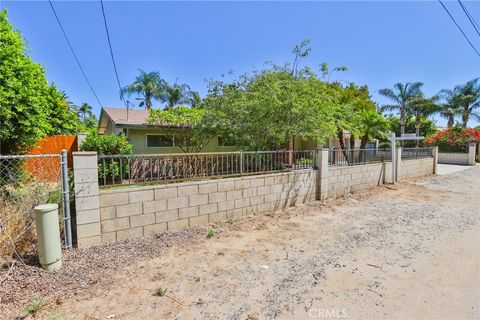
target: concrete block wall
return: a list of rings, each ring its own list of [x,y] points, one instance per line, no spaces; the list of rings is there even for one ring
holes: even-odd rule
[[[392,168],[390,162],[353,166],[328,167],[328,150],[324,149],[317,152],[316,161],[316,170],[312,169],[289,172],[231,178],[136,187],[126,187],[98,190],[97,153],[85,152],[74,153],[74,174],[76,205],[76,223],[77,243],[79,247],[87,247],[113,241],[154,234],[201,224],[211,223],[258,213],[266,213],[294,205],[330,197],[339,197],[348,193],[364,190],[392,181]],[[436,152],[433,158],[399,161],[397,174],[398,180],[428,175],[435,172]],[[396,153],[401,160],[400,151]]]
[[[465,165],[467,165],[469,161],[469,154],[467,153],[461,153],[439,152],[439,156],[438,163],[443,164]]]
[[[438,157],[438,163],[443,164],[466,165],[473,166],[475,165],[476,145],[472,143],[468,147],[468,152],[463,153],[447,152],[439,152]]]
[[[391,163],[383,162],[385,163],[377,163],[355,166],[347,166],[329,167],[328,196],[336,198],[349,193],[366,190],[385,183],[391,183],[391,176],[392,174]]]
[[[434,162],[432,158],[425,158],[423,159],[411,159],[403,160],[399,163],[398,178],[399,181],[407,179],[410,179],[418,177],[426,176],[434,174]]]
[[[337,167],[333,166],[328,168],[328,197],[340,197],[349,193],[360,191],[367,190],[376,186],[392,182],[392,166],[391,162],[386,162],[382,163],[377,163],[355,166],[341,166]],[[397,163],[396,177],[398,181],[436,174],[437,149],[435,147],[432,158],[414,159],[405,159],[401,160],[401,149],[397,149],[397,159],[400,159]]]
[[[112,241],[119,240],[202,224],[222,221],[256,213],[272,212],[279,209],[315,199],[316,176],[317,172],[313,169],[300,171],[236,178],[146,186],[147,187],[120,188],[109,190],[101,190],[99,194],[100,220],[101,239],[97,244]]]

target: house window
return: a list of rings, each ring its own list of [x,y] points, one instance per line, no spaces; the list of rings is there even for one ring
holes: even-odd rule
[[[236,146],[236,144],[233,139],[226,137],[218,136],[217,141],[217,146],[225,146],[223,147],[232,146]]]
[[[151,148],[156,147],[173,147],[174,145],[174,137],[171,135],[147,135],[147,147]]]

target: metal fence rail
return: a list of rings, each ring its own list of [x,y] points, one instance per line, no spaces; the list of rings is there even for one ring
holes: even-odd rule
[[[375,163],[387,161],[391,161],[391,149],[334,149],[329,151],[329,166],[350,166],[366,164],[371,163]]]
[[[429,147],[425,148],[402,148],[402,160],[407,159],[413,159],[428,158],[433,157],[433,149]]]
[[[197,179],[215,177],[236,176],[312,168],[315,162],[316,151],[258,151],[215,153],[201,153],[189,154],[185,153],[175,154],[114,155],[100,155],[98,159],[99,183],[100,187],[135,184],[168,182],[191,179]]]

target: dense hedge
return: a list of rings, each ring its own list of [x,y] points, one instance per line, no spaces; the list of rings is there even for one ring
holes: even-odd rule
[[[468,144],[472,142],[480,142],[480,130],[469,128],[450,128],[446,130],[435,134],[428,137],[424,142],[425,145],[438,146],[440,151],[447,152],[465,152]]]
[[[124,135],[105,135],[89,134],[80,147],[81,151],[96,151],[100,155],[111,155],[132,154],[133,147],[128,141]]]

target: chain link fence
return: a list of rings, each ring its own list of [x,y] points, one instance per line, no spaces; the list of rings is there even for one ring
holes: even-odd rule
[[[60,218],[63,216],[62,207],[62,173],[61,166],[62,156],[58,155],[30,155],[0,156],[0,265],[9,264],[13,258],[22,260],[36,255],[36,241],[34,207],[42,203],[59,203]],[[63,233],[63,223],[61,229]]]

